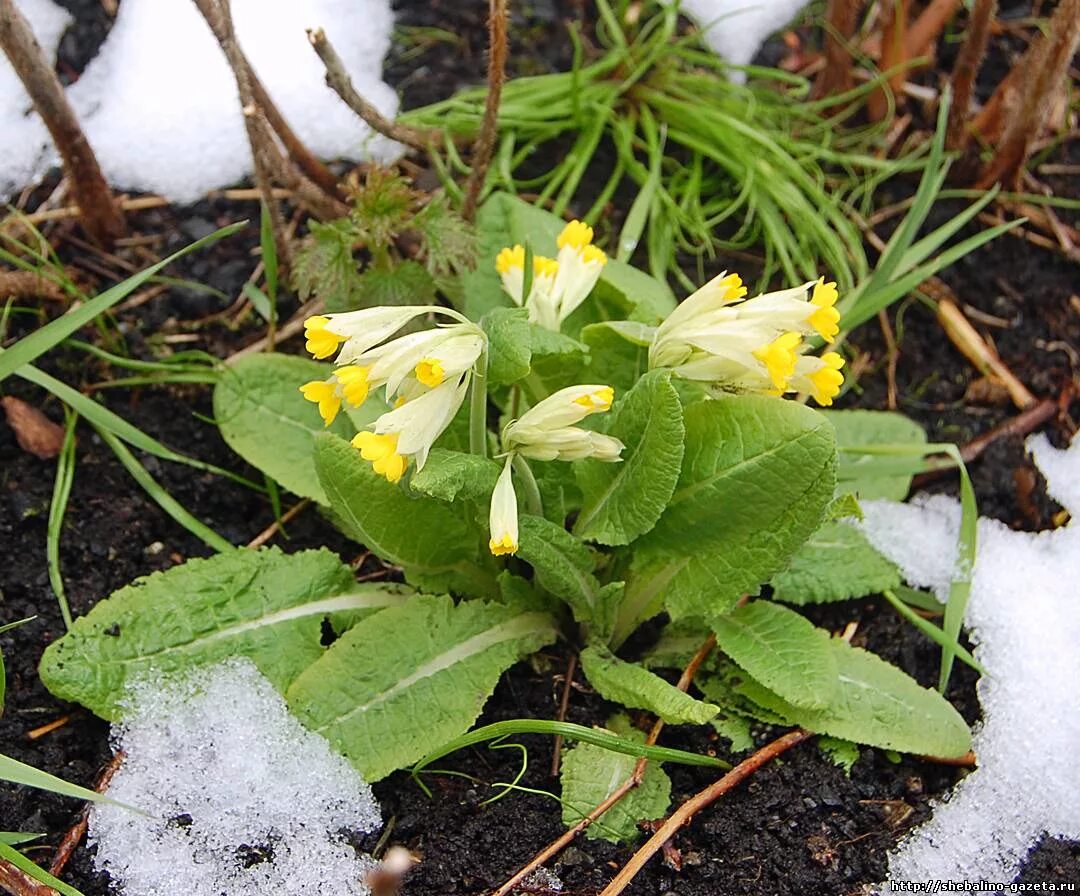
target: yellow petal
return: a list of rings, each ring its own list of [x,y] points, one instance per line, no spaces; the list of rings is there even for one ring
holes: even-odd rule
[[[582,221],[576,220],[566,225],[557,238],[557,246],[560,250],[567,245],[580,250],[592,243],[593,235],[593,229]]]
[[[614,395],[614,391],[612,387],[604,386],[592,392],[574,399],[574,403],[578,404],[592,412],[603,412],[609,410],[613,401]]]
[[[320,415],[324,421],[324,426],[329,426],[336,417],[341,405],[341,399],[337,396],[334,383],[325,381],[312,381],[301,386],[300,390],[306,399],[317,404]]]
[[[335,376],[341,387],[343,396],[346,402],[355,407],[359,407],[365,402],[369,392],[368,376],[370,368],[357,365],[347,365],[337,369]]]
[[[445,377],[445,371],[440,361],[434,358],[425,358],[416,365],[415,374],[418,381],[429,388],[434,388],[442,383]]]
[[[304,323],[307,349],[316,359],[324,359],[334,354],[341,343],[345,342],[346,338],[329,331],[326,327],[330,323],[330,319],[324,316],[318,315],[307,318]]]
[[[801,337],[798,333],[793,332],[783,334],[772,342],[758,349],[753,352],[754,357],[764,364],[775,388],[782,392],[786,390],[788,379],[794,374],[797,354],[796,350],[801,342]]]
[[[498,254],[496,260],[496,269],[499,274],[504,274],[513,268],[523,269],[524,265],[525,251],[523,246],[516,245],[511,248],[503,248]]]
[[[492,555],[497,556],[501,556],[516,553],[519,547],[513,540],[510,535],[504,535],[501,540],[497,541],[494,539],[489,539],[489,549]]]
[[[813,396],[816,402],[823,406],[831,406],[835,397],[839,394],[844,378],[840,370],[844,364],[843,358],[835,352],[830,352],[820,357],[825,366],[808,376],[813,388]]]

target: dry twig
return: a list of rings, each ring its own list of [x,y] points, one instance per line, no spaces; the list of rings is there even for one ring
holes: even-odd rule
[[[88,808],[81,813],[79,821],[66,833],[59,845],[49,868],[49,873],[55,877],[59,877],[74,851],[85,835],[88,824]],[[122,764],[126,754],[121,751],[115,754],[98,779],[95,789],[98,793],[104,793],[112,779]]]
[[[813,94],[816,99],[849,91],[854,85],[852,68],[853,60],[849,45],[856,29],[859,5],[858,0],[828,0],[825,17],[824,65],[814,82]]]
[[[578,661],[578,654],[574,651],[570,656],[564,678],[563,688],[558,711],[556,718],[561,722],[565,720],[569,706],[569,700]],[[563,743],[564,737],[560,734],[555,737],[551,770],[552,777],[557,777],[560,769]]]
[[[760,768],[791,748],[810,738],[813,734],[803,729],[796,729],[767,744],[712,784],[682,804],[632,857],[599,896],[619,896],[645,865],[668,841],[700,811],[728,792]]]
[[[125,232],[125,220],[117,207],[94,154],[78,122],[52,66],[48,62],[29,25],[12,0],[0,0],[0,45],[44,121],[61,156],[77,204],[81,211],[81,222],[94,241],[103,246],[108,246]]]
[[[952,78],[952,104],[950,108],[946,134],[946,146],[951,151],[964,151],[970,135],[967,125],[976,76],[981,66],[986,53],[991,25],[997,9],[997,0],[975,0],[966,36],[953,69]]]
[[[56,890],[35,880],[5,859],[0,859],[0,887],[13,896],[61,896]]]
[[[389,120],[356,90],[342,60],[327,37],[322,28],[307,30],[309,41],[326,68],[326,83],[367,125],[380,134],[418,150],[425,150],[432,144],[442,140],[441,134],[436,131],[423,131]]]
[[[488,87],[481,126],[473,148],[471,160],[472,169],[466,187],[466,193],[462,208],[462,216],[469,222],[473,221],[494,148],[502,89],[505,78],[505,67],[507,52],[507,24],[508,16],[506,0],[489,0],[489,34]]]

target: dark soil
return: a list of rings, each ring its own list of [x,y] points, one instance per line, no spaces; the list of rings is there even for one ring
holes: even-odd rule
[[[627,892],[687,896],[856,893],[885,875],[887,850],[928,815],[930,800],[947,792],[963,773],[947,766],[865,749],[848,776],[809,742],[796,748],[699,816],[673,840],[681,870],[654,859]],[[34,615],[37,619],[0,637],[9,685],[0,730],[3,753],[91,788],[110,757],[107,726],[78,707],[59,703],[46,692],[35,673],[41,652],[64,631],[47,573],[44,538],[56,464],[22,452],[10,428],[0,423],[0,599],[4,622]],[[555,797],[516,792],[488,806],[492,784],[514,780],[520,768],[518,753],[476,747],[441,763],[473,777],[427,776],[431,799],[401,773],[375,785],[390,829],[389,843],[402,843],[423,857],[402,891],[409,896],[464,896],[492,889],[563,829]],[[78,465],[61,541],[61,563],[72,611],[79,615],[131,579],[211,552],[147,498],[90,428],[79,427]],[[942,275],[961,301],[1003,322],[979,327],[991,337],[1007,365],[1039,396],[1059,396],[1074,377],[1075,347],[1080,346],[1080,315],[1069,300],[1076,289],[1076,266],[1020,239],[1005,236]],[[172,275],[214,286],[229,298],[180,287],[115,317],[130,354],[150,358],[168,336],[195,336],[175,348],[201,348],[222,357],[258,337],[257,325],[227,310],[255,263],[256,227],[177,266]],[[950,344],[926,307],[912,300],[889,313],[901,348],[896,378],[899,409],[924,425],[931,439],[963,443],[1016,413],[1007,401],[974,390],[978,376]],[[482,77],[485,4],[399,2],[401,36],[386,67],[409,107],[436,99]],[[105,403],[139,427],[179,451],[250,475],[204,418],[212,412],[206,388],[104,390]],[[1025,530],[1047,529],[1057,509],[1023,450],[1022,438],[996,442],[971,469],[981,513]],[[180,503],[230,541],[245,544],[275,518],[266,497],[220,478],[142,456],[145,466]],[[816,623],[836,630],[857,619],[857,640],[929,685],[937,678],[938,651],[878,600],[831,605],[812,614]],[[570,654],[562,648],[520,664],[504,676],[481,721],[554,716]],[[514,22],[515,71],[525,75],[569,65],[569,44],[559,23],[579,18],[578,2],[530,3]],[[0,784],[0,829],[44,832],[46,838],[30,855],[45,864],[81,809],[73,800]],[[251,216],[252,208],[211,199],[189,208],[145,213],[133,219],[133,231],[164,236],[149,248],[160,255],[229,221]],[[563,852],[553,867],[569,893],[596,894],[630,855],[631,849],[585,839]],[[851,339],[865,356],[864,371],[844,406],[886,406],[886,355],[881,330],[872,323]],[[79,23],[64,44],[62,70],[75,77],[108,29],[96,0],[67,0]],[[1080,845],[1048,840],[1029,857],[1021,881],[1080,881]],[[302,513],[274,542],[290,551],[325,544],[353,561],[359,551],[313,512]],[[116,373],[73,350],[50,354],[41,365],[70,383],[93,383]],[[522,786],[555,793],[550,739],[524,736],[530,759]],[[90,896],[106,894],[109,882],[92,871],[89,853],[81,846],[67,867],[64,878]],[[568,719],[585,725],[603,723],[613,708],[583,686],[573,690]],[[664,745],[727,755],[727,744],[699,728],[665,730]],[[958,665],[948,696],[970,722],[979,717],[972,671]],[[713,780],[707,771],[672,767],[673,799],[680,802]],[[12,377],[3,388],[61,420],[61,407],[37,389]],[[90,257],[57,228],[60,252],[94,286]],[[38,323],[16,316],[10,336],[20,336]],[[1046,428],[1058,445],[1068,436],[1062,422]],[[32,740],[32,731],[64,717],[62,726]],[[763,729],[755,734],[761,744],[778,732]],[[956,491],[947,478],[933,487]],[[132,264],[145,261],[129,249]]]

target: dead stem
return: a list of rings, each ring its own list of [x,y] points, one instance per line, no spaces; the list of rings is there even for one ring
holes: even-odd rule
[[[948,298],[940,298],[937,304],[937,317],[946,334],[953,343],[972,363],[981,374],[995,377],[1004,384],[1013,402],[1022,411],[1036,404],[1037,399],[1000,359],[996,352],[973,327],[953,300]]]
[[[814,82],[813,95],[815,99],[850,91],[854,85],[852,69],[853,59],[850,48],[850,43],[856,29],[859,6],[858,0],[828,0],[825,17],[824,57],[826,62]]]
[[[932,0],[908,28],[905,38],[905,51],[907,58],[928,57],[933,55],[935,43],[945,26],[961,6],[961,0]]]
[[[247,544],[247,548],[251,549],[260,547],[276,534],[284,525],[292,520],[312,503],[310,499],[304,498],[283,514],[271,524],[264,529]]]
[[[605,799],[575,825],[546,846],[490,896],[506,896],[531,873],[571,843],[587,828],[614,806],[643,780],[648,760],[643,756],[637,762],[630,776]],[[684,669],[676,686],[681,691],[687,691],[698,669],[715,647],[715,637],[710,633]],[[654,746],[664,726],[663,719],[656,719],[646,740],[647,745]]]
[[[904,64],[908,61],[906,38],[909,0],[885,0],[880,4],[881,30],[881,52],[878,69],[891,72],[885,83],[871,93],[867,102],[867,111],[873,121],[882,121],[889,113],[891,108],[890,95],[894,103],[901,97],[908,70]]]
[[[987,50],[991,23],[997,11],[997,0],[975,0],[965,39],[954,66],[952,76],[952,104],[950,108],[946,134],[946,148],[951,151],[962,151],[966,148],[970,135],[967,125],[976,76],[981,66]]]
[[[878,313],[879,324],[886,344],[887,362],[887,406],[889,410],[896,410],[898,406],[897,397],[896,376],[899,354],[894,332],[885,309],[881,309]]]
[[[78,821],[65,835],[58,846],[52,862],[49,867],[49,873],[55,877],[59,877],[77,846],[81,841],[87,830],[89,806],[82,811]],[[102,772],[95,787],[96,792],[104,794],[112,779],[122,764],[126,754],[119,750],[113,757]]]
[[[632,857],[599,896],[619,896],[650,859],[684,826],[690,822],[694,815],[728,792],[760,768],[793,747],[812,737],[812,733],[803,729],[795,729],[764,746],[718,780],[682,804]]]
[[[59,892],[52,888],[33,879],[5,859],[0,859],[0,887],[13,896],[60,896]]]
[[[193,0],[220,45],[235,79],[253,160],[253,176],[269,214],[275,243],[282,267],[291,268],[292,247],[286,236],[280,207],[274,196],[272,179],[274,171],[283,161],[269,124],[254,94],[250,68],[237,42],[231,11],[230,0]]]
[[[559,707],[556,718],[560,722],[565,721],[569,705],[569,700],[578,661],[578,655],[575,651],[571,655],[567,665]],[[551,771],[552,777],[557,777],[560,769],[563,741],[563,736],[560,734],[555,737]]]
[[[300,307],[286,324],[277,328],[276,339],[279,344],[296,335],[303,330],[304,321],[309,317],[322,311],[324,304],[323,299],[312,299]],[[264,351],[268,343],[267,339],[263,337],[233,353],[226,359],[226,363],[232,363],[244,356]]]
[[[342,60],[321,28],[307,30],[308,39],[326,69],[326,83],[365,123],[375,131],[393,140],[422,151],[443,139],[438,131],[422,131],[387,119],[356,90]]]
[[[33,271],[0,271],[0,300],[11,298],[19,300],[30,298],[39,298],[49,301],[65,303],[70,299],[60,286],[51,280]]]
[[[96,243],[106,247],[125,233],[126,225],[90,146],[69,103],[58,78],[43,53],[29,25],[12,0],[0,0],[0,47],[7,56],[44,122],[62,159],[69,184],[81,213],[81,221],[87,232]]]
[[[472,168],[467,184],[465,197],[462,208],[462,216],[471,223],[474,219],[479,199],[494,148],[502,89],[505,78],[505,65],[507,53],[507,24],[508,16],[506,0],[489,0],[489,35],[488,86],[483,117],[480,129],[473,148],[471,159]]]

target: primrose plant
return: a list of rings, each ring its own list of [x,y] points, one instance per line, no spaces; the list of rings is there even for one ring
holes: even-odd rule
[[[740,751],[752,745],[750,724],[797,725],[822,735],[832,755],[850,763],[860,745],[953,757],[969,750],[970,731],[948,702],[877,657],[818,628],[792,607],[898,589],[900,575],[844,518],[859,512],[851,493],[903,497],[912,466],[885,465],[888,477],[869,483],[858,444],[919,442],[923,434],[897,415],[813,410],[792,394],[831,406],[844,385],[842,355],[814,348],[840,333],[837,287],[823,278],[750,298],[737,274],[720,274],[678,304],[666,285],[601,251],[586,224],[564,222],[509,195],[494,194],[479,211],[477,268],[461,276],[453,307],[426,302],[315,315],[304,323],[309,359],[281,354],[249,355],[231,366],[215,388],[215,416],[224,437],[239,454],[290,491],[318,504],[327,518],[383,564],[362,581],[330,551],[233,550],[152,576],[105,599],[44,654],[41,674],[53,692],[116,719],[128,680],[152,667],[158,676],[233,655],[247,656],[285,696],[291,711],[373,780],[423,761],[440,745],[461,743],[506,668],[562,637],[577,650],[589,685],[616,706],[647,711],[670,724],[712,725]],[[622,765],[652,748],[625,716],[615,714],[604,733],[580,728],[563,772],[564,818],[571,824],[607,796],[598,782],[619,781]],[[635,835],[635,821],[664,814],[671,791],[661,761],[721,765],[716,759],[664,749],[643,782],[592,834],[616,839]],[[670,684],[663,670],[679,669],[715,640],[688,693]],[[537,731],[543,720],[522,720],[520,730]]]

